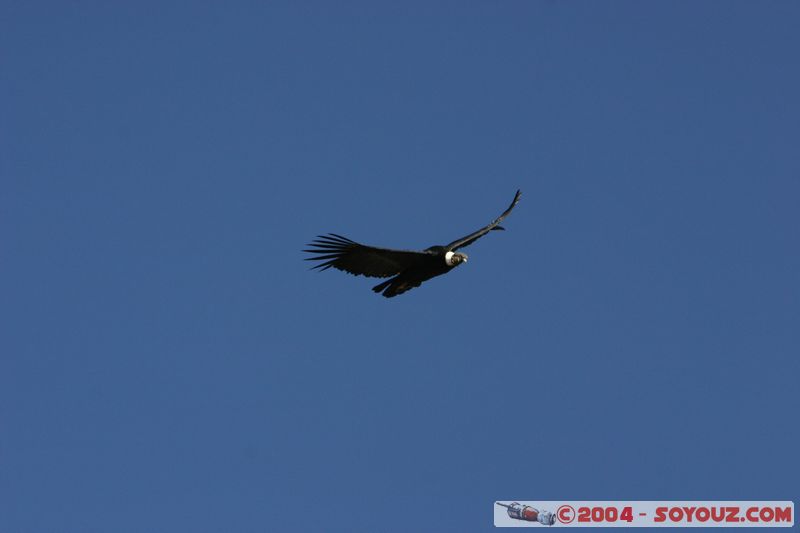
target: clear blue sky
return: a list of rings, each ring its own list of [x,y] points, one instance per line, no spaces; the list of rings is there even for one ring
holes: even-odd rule
[[[495,499],[798,499],[800,304],[800,68],[800,5],[796,2],[484,2],[4,2],[0,8],[0,243],[0,532],[486,531],[490,530]],[[505,226],[467,249],[469,264],[391,301],[370,292],[373,280],[310,270],[300,251],[316,234],[333,231],[368,244],[415,249],[448,242],[487,223],[504,209],[518,187],[524,196]]]

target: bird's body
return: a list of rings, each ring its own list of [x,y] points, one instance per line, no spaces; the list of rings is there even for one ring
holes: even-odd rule
[[[466,260],[465,254],[458,254],[465,259],[455,261],[446,259],[447,250],[442,246],[434,246],[423,251],[417,264],[411,265],[396,276],[373,287],[373,291],[378,293],[383,292],[384,297],[392,297],[419,286],[425,281],[448,272]],[[457,257],[451,251],[452,257]]]
[[[521,192],[517,191],[513,201],[502,215],[483,228],[449,244],[433,246],[421,251],[397,250],[367,246],[336,234],[330,234],[318,237],[309,245],[314,248],[303,251],[317,255],[306,259],[324,261],[314,267],[323,270],[332,267],[356,275],[363,275],[368,277],[391,278],[375,286],[372,290],[390,298],[419,286],[425,281],[448,272],[457,266],[467,261],[467,255],[455,250],[469,245],[492,230],[502,230],[499,224],[511,211],[519,200]]]

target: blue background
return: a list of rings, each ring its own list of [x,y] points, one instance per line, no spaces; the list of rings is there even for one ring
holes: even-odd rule
[[[800,68],[800,4],[793,2],[239,2],[4,2],[0,12],[1,192],[0,525],[1,532],[465,531],[490,529],[495,499],[797,499],[800,314]],[[416,249],[448,242],[488,223],[505,208],[518,187],[524,198],[499,231],[468,248],[470,263],[391,301],[370,292],[375,280],[308,271],[301,249],[316,234],[333,231],[367,244]]]

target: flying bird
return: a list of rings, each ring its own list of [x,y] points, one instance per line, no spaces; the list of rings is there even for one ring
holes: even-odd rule
[[[486,226],[446,245],[435,245],[421,251],[399,250],[362,245],[345,237],[332,233],[318,237],[309,244],[310,248],[302,251],[316,255],[305,260],[323,261],[311,268],[322,271],[332,267],[350,274],[389,279],[373,287],[372,290],[388,298],[394,297],[420,285],[425,281],[448,272],[460,264],[467,262],[467,255],[457,250],[468,246],[491,231],[504,229],[499,224],[509,215],[520,199],[521,193],[518,189],[509,207],[501,215]]]

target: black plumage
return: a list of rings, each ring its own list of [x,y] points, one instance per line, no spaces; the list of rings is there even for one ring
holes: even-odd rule
[[[331,233],[327,235],[316,237],[305,251],[315,255],[305,260],[323,261],[311,268],[325,270],[332,267],[354,275],[363,275],[369,277],[390,278],[375,286],[372,290],[388,298],[394,297],[420,285],[424,281],[448,272],[460,264],[467,261],[467,255],[456,251],[468,246],[491,231],[504,229],[499,225],[510,213],[518,202],[521,194],[518,189],[511,204],[501,215],[486,226],[468,235],[443,246],[432,246],[422,251],[398,250],[363,245],[340,235]]]

